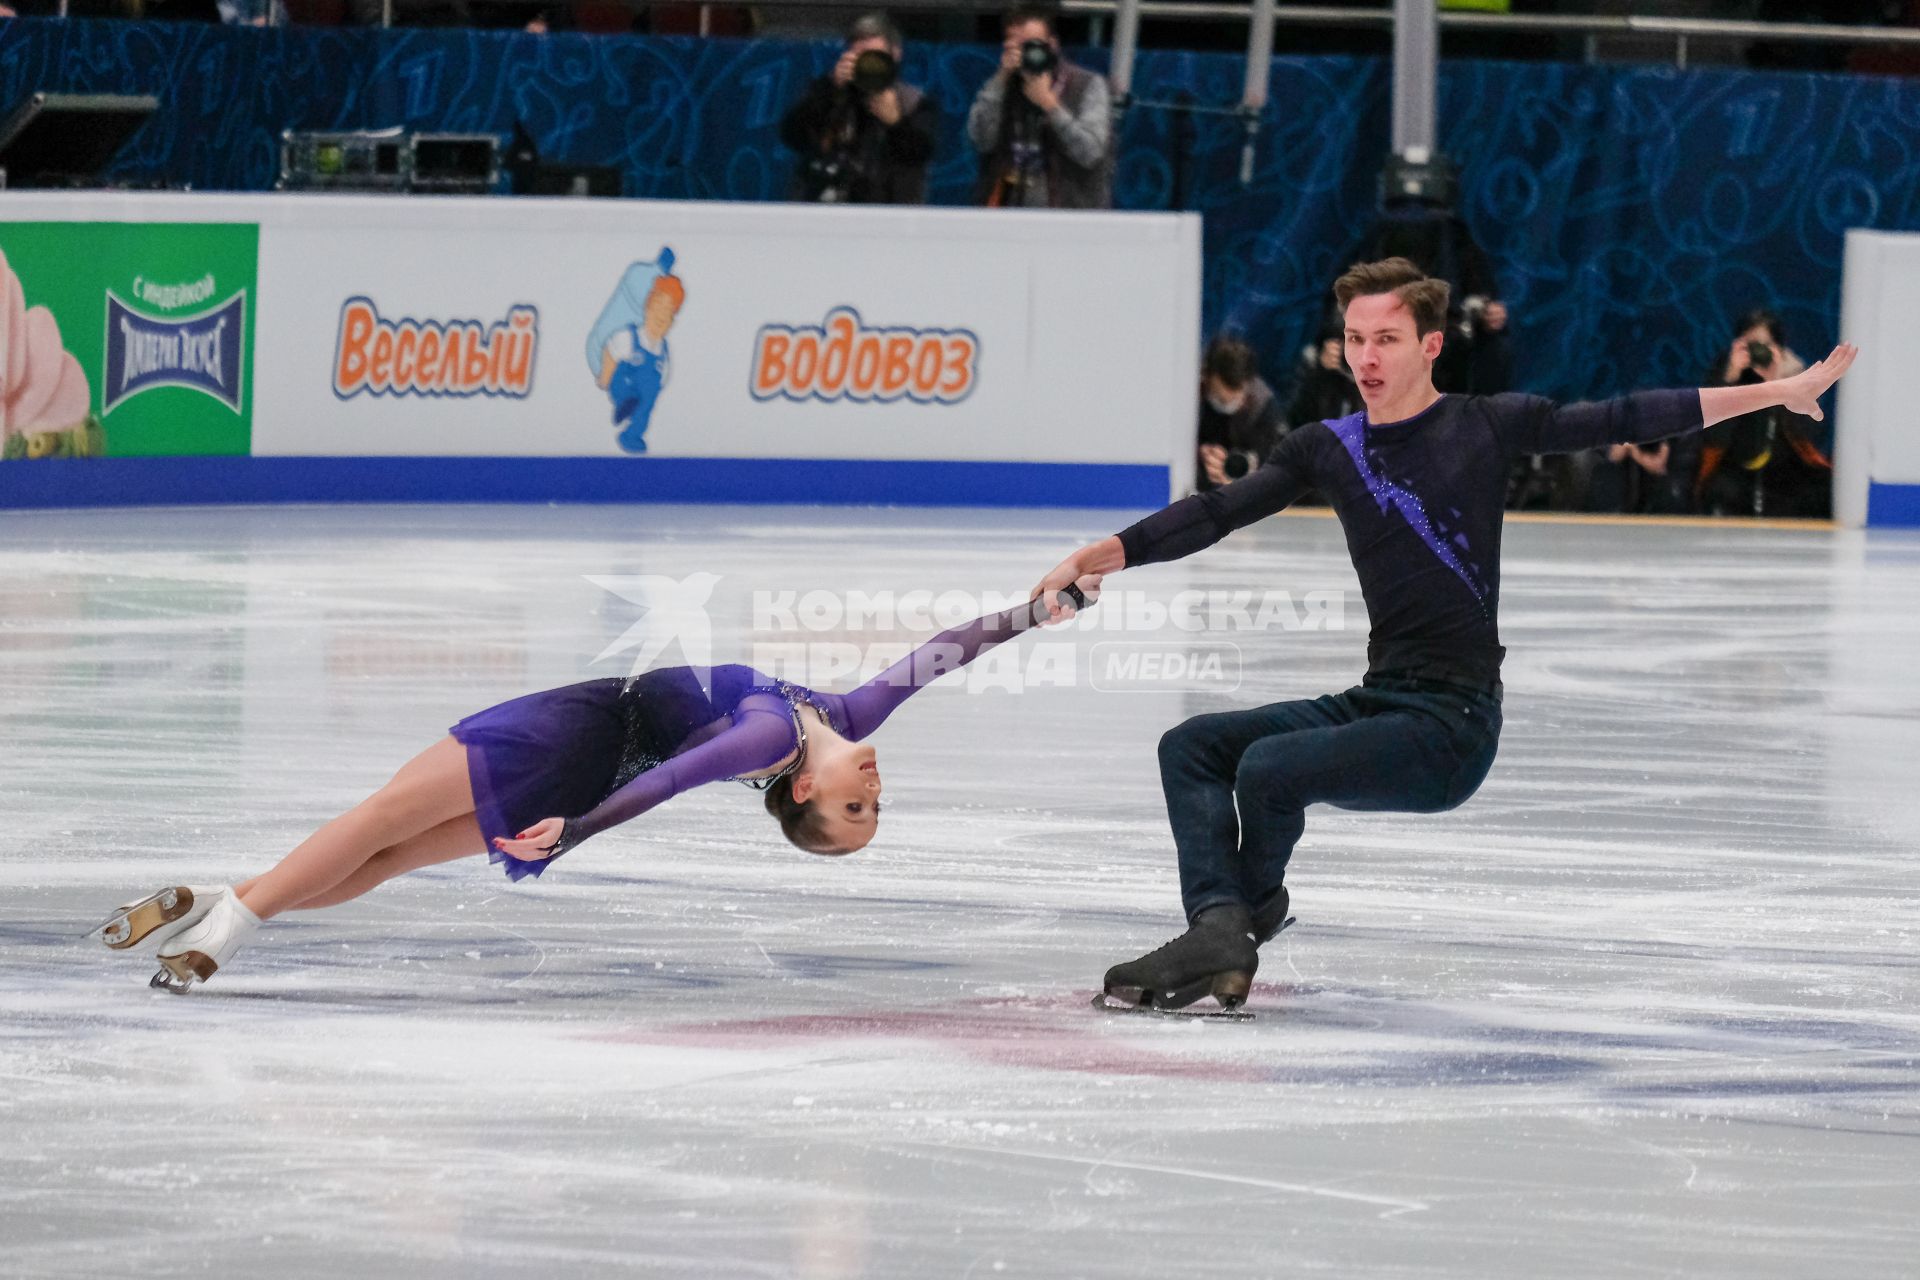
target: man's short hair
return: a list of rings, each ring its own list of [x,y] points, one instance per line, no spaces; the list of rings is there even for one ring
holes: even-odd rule
[[[1054,6],[1041,3],[1030,3],[1013,6],[1003,14],[1001,28],[1003,32],[1030,22],[1040,22],[1045,26],[1049,36],[1058,38],[1058,11]]]
[[[1767,308],[1757,308],[1740,315],[1735,324],[1733,336],[1737,337],[1756,327],[1765,327],[1776,346],[1783,348],[1787,347],[1787,340],[1785,326],[1778,314]]]
[[[1336,302],[1342,314],[1356,297],[1391,294],[1407,307],[1415,321],[1418,336],[1444,329],[1451,289],[1444,280],[1427,276],[1419,267],[1405,257],[1394,257],[1375,262],[1355,264],[1336,281],[1334,288]]]
[[[1258,359],[1249,344],[1235,337],[1220,334],[1210,342],[1203,357],[1203,375],[1216,379],[1229,390],[1239,391],[1258,375]]]
[[[876,11],[859,16],[848,26],[845,43],[849,46],[855,43],[877,37],[883,39],[889,48],[898,49],[903,46],[903,36],[897,24],[884,12]]]

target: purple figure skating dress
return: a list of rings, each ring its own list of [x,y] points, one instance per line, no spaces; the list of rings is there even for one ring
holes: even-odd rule
[[[795,751],[801,740],[797,706],[808,702],[842,737],[865,739],[911,694],[1046,616],[1037,606],[1021,606],[941,633],[850,694],[824,693],[776,680],[744,665],[719,666],[701,671],[686,666],[656,670],[631,679],[598,679],[513,699],[460,720],[448,732],[466,747],[477,822],[488,841],[490,859],[513,880],[539,875],[554,859],[589,836],[640,814],[692,787],[766,769]],[[566,831],[554,854],[543,860],[519,859],[493,848],[495,837],[512,839],[529,826],[549,817],[566,818]]]

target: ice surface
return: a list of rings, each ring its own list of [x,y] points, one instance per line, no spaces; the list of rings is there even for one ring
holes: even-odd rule
[[[1232,635],[1246,666],[1233,693],[928,690],[878,735],[890,807],[875,845],[849,860],[814,860],[784,846],[751,792],[712,786],[589,843],[517,888],[476,858],[415,875],[337,909],[280,917],[210,985],[184,998],[148,991],[152,961],[76,939],[115,903],[163,884],[225,882],[258,871],[474,708],[528,690],[622,670],[593,660],[640,612],[589,576],[712,574],[715,656],[733,659],[755,641],[755,590],[1022,590],[1070,546],[1118,527],[1106,513],[454,507],[0,514],[0,774],[7,883],[0,936],[0,1274],[28,1276],[927,1276],[1888,1276],[1920,1273],[1920,778],[1920,538],[1807,529],[1511,524],[1505,565],[1506,735],[1492,778],[1468,806],[1436,818],[1315,811],[1289,877],[1301,923],[1267,951],[1246,1026],[1110,1017],[1086,1007],[1103,969],[1178,932],[1176,883],[1153,757],[1158,733],[1190,713],[1342,689],[1362,670],[1365,623],[1336,526],[1313,517],[1272,520],[1197,558],[1112,579],[1150,601],[1209,587],[1349,591],[1344,628]]]

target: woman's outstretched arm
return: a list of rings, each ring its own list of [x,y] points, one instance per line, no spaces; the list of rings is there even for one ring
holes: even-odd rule
[[[846,736],[857,741],[871,734],[898,706],[924,686],[972,662],[978,655],[1017,635],[1049,622],[1049,610],[1044,602],[1031,600],[1002,612],[986,615],[962,626],[944,630],[862,686],[844,696]],[[1086,575],[1074,585],[1088,604],[1098,597],[1099,575]]]
[[[737,712],[734,723],[707,742],[644,771],[583,816],[546,818],[512,840],[496,839],[496,847],[505,854],[528,861],[543,860],[565,852],[591,836],[626,821],[691,788],[769,767],[796,747],[791,721],[784,713],[748,708]]]

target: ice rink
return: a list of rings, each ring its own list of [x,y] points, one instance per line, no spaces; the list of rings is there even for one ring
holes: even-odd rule
[[[169,883],[228,883],[260,870],[472,710],[533,689],[626,671],[632,652],[594,660],[644,616],[643,604],[588,579],[718,575],[708,608],[717,660],[743,660],[766,636],[755,593],[1024,590],[1073,545],[1116,530],[1131,514],[727,508],[381,508],[0,513],[0,770],[8,892],[0,919],[0,1272],[8,1276],[709,1277],[1920,1276],[1920,671],[1920,535],[1720,526],[1509,523],[1505,551],[1506,733],[1493,775],[1466,807],[1435,817],[1314,812],[1289,875],[1299,925],[1267,948],[1246,1025],[1107,1015],[1088,1007],[1102,972],[1183,928],[1154,756],[1159,733],[1190,714],[1344,689],[1364,670],[1365,616],[1336,524],[1313,515],[1272,519],[1195,558],[1110,579],[1129,607],[1239,588],[1343,600],[1345,614],[1224,634],[1238,686],[1177,691],[1093,686],[1095,644],[1183,645],[1185,632],[1055,630],[1014,643],[1075,644],[1081,679],[1016,690],[938,686],[913,699],[876,735],[889,810],[871,847],[837,862],[796,853],[743,787],[709,786],[588,843],[518,887],[477,858],[422,872],[339,908],[281,916],[209,984],[183,997],[148,990],[152,959],[78,939],[116,903]],[[840,625],[824,641],[897,640]]]

